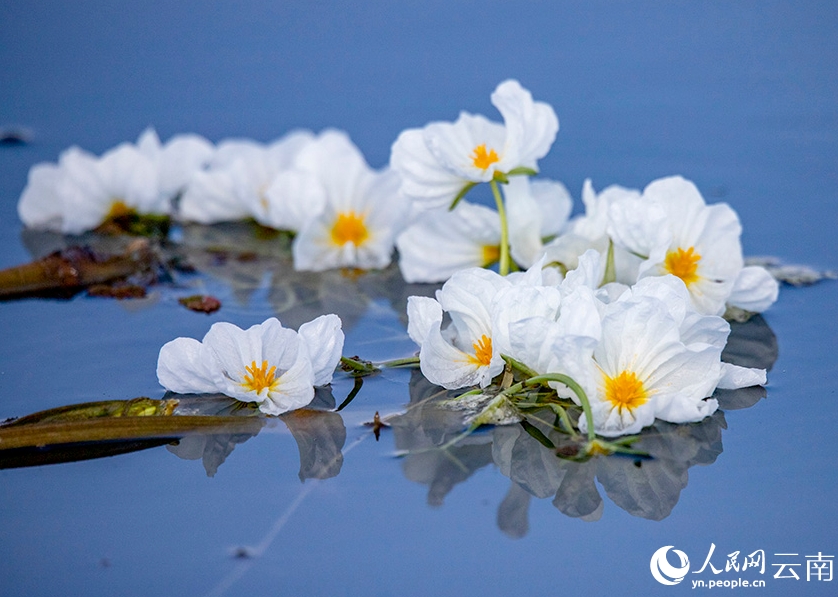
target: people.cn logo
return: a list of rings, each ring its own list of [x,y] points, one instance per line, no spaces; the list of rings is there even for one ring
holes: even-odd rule
[[[673,546],[664,546],[657,550],[652,556],[650,563],[651,572],[654,578],[660,583],[666,585],[675,585],[681,582],[688,572],[690,566],[688,557],[684,552],[673,548]],[[680,560],[680,567],[675,567],[671,565],[667,559],[667,553],[670,549]]]

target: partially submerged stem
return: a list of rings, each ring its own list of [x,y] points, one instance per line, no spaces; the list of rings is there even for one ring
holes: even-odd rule
[[[355,377],[371,375],[380,371],[381,370],[371,362],[363,360],[356,356],[350,357],[341,356],[340,361],[340,368]]]
[[[506,176],[526,175],[527,176],[535,176],[539,173],[534,169],[522,166],[520,166],[509,170],[506,174]]]
[[[415,357],[410,357],[380,362],[375,366],[380,367],[387,367],[391,368],[410,367],[414,367],[419,365],[420,361],[418,356],[413,356]]]
[[[357,356],[350,357],[342,356],[340,360],[340,368],[353,376],[368,376],[380,372],[382,367],[396,368],[405,367],[417,367],[420,363],[418,356],[397,359],[375,363],[364,360]]]
[[[493,179],[490,184],[499,214],[501,227],[500,255],[499,268],[500,275],[505,276],[510,272],[510,253],[509,238],[508,221],[504,204],[498,185],[497,181]]]
[[[352,389],[345,400],[336,408],[336,412],[339,412],[352,402],[359,392],[363,385],[363,375],[359,375],[355,377],[354,385]]]
[[[556,373],[551,373],[530,378],[523,383],[527,386],[537,385],[552,381],[556,381],[565,385],[569,388],[576,394],[580,401],[584,412],[587,426],[587,435],[590,442],[594,441],[596,437],[594,429],[592,412],[590,404],[586,394],[582,387],[574,380],[567,375]]]
[[[571,421],[566,409],[557,403],[552,402],[547,406],[555,413],[561,422],[562,425],[569,434],[575,437],[579,436]]]

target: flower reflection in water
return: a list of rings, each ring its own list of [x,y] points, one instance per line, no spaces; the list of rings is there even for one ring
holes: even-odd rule
[[[721,435],[727,424],[723,411],[749,407],[766,395],[765,388],[759,387],[717,392],[721,410],[697,423],[678,425],[659,421],[644,430],[632,447],[649,457],[614,454],[577,462],[575,445],[570,436],[561,433],[543,421],[552,420],[552,415],[529,414],[527,422],[542,433],[530,432],[522,425],[505,425],[477,431],[460,439],[464,427],[463,412],[453,410],[445,403],[459,393],[434,386],[416,371],[410,382],[411,404],[405,413],[389,419],[397,448],[403,455],[403,472],[408,479],[428,486],[428,504],[441,507],[445,497],[456,485],[464,482],[480,469],[493,463],[512,483],[498,509],[497,524],[510,537],[523,537],[528,531],[528,510],[532,497],[552,500],[552,504],[565,515],[589,521],[599,520],[604,510],[603,499],[596,485],[597,480],[611,501],[631,515],[653,520],[665,519],[672,512],[688,482],[688,471],[692,466],[712,464],[723,451]],[[776,337],[760,316],[744,324],[734,324],[725,360],[738,365],[770,369],[778,355]],[[550,449],[541,442],[545,437],[556,448]]]
[[[310,479],[328,479],[338,475],[343,465],[343,450],[346,439],[346,429],[341,415],[332,411],[335,407],[335,400],[329,387],[317,387],[315,393],[315,398],[308,407],[289,412],[274,418],[266,418],[258,415],[257,410],[250,408],[241,408],[240,403],[230,398],[220,395],[213,397],[201,396],[200,400],[195,402],[202,414],[207,414],[210,403],[215,405],[213,414],[227,414],[232,410],[245,415],[250,414],[257,424],[251,433],[222,434],[191,434],[168,446],[168,450],[179,457],[188,460],[202,460],[208,477],[212,477],[237,445],[255,437],[264,426],[275,426],[277,418],[284,423],[297,443],[300,459],[299,477],[301,482]]]

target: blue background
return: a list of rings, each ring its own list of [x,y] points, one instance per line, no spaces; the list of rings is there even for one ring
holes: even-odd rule
[[[5,2],[0,7],[0,125],[20,124],[33,129],[31,145],[0,148],[0,268],[28,260],[15,207],[30,167],[75,144],[98,154],[154,125],[163,139],[182,132],[197,132],[214,141],[237,136],[269,141],[295,128],[345,128],[374,167],[384,166],[398,132],[436,120],[454,120],[461,109],[497,118],[488,96],[499,82],[511,76],[555,108],[562,126],[551,153],[539,163],[544,176],[564,181],[578,201],[583,180],[590,176],[598,189],[614,183],[641,188],[657,177],[678,173],[696,182],[709,202],[727,201],[740,213],[746,255],[768,254],[822,268],[836,268],[838,209],[838,16],[833,2],[290,2],[286,3],[130,2]],[[802,289],[785,288],[766,318],[779,339],[780,357],[769,376],[768,397],[750,409],[728,413],[723,452],[714,465],[690,469],[690,481],[672,515],[659,523],[631,517],[606,499],[604,517],[593,524],[565,517],[544,500],[531,503],[529,535],[515,542],[496,529],[495,513],[509,483],[493,466],[483,469],[448,495],[442,508],[427,507],[424,488],[404,478],[390,437],[364,441],[347,454],[339,477],[299,485],[295,443],[280,425],[239,446],[213,479],[198,465],[158,449],[117,458],[0,473],[0,593],[12,595],[208,595],[241,563],[228,557],[229,546],[257,543],[302,491],[307,492],[271,547],[224,594],[357,595],[678,594],[690,588],[660,586],[649,574],[649,557],[664,544],[685,550],[696,568],[715,542],[718,566],[731,551],[838,553],[838,475],[835,454],[838,314],[835,282]],[[68,302],[26,300],[0,305],[0,418],[78,401],[162,394],[153,372],[160,345],[178,335],[200,337],[219,318],[250,325],[272,314],[271,304],[258,292],[246,303],[207,318],[189,316],[164,295],[140,308],[79,297]],[[349,334],[345,353],[375,358],[401,357],[413,350],[397,313],[379,301]],[[348,446],[369,433],[360,425],[376,411],[397,413],[409,399],[405,373],[373,379],[345,415]],[[835,595],[834,583],[772,580],[768,570],[762,595]],[[230,292],[219,280],[207,280],[208,289],[226,298]],[[334,394],[344,396],[349,387],[338,383]]]

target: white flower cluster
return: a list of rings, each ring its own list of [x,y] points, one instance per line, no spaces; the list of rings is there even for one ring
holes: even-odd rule
[[[317,135],[307,131],[295,131],[268,145],[249,140],[225,140],[214,146],[197,135],[179,135],[162,147],[154,130],[143,132],[136,145],[125,142],[98,158],[75,147],[63,152],[57,164],[39,164],[30,169],[29,180],[17,206],[20,217],[28,227],[77,234],[93,229],[113,217],[127,214],[172,216],[181,221],[207,224],[251,218],[265,226],[295,233],[293,248],[295,269],[315,271],[344,267],[367,269],[386,267],[391,262],[396,235],[403,229],[409,206],[399,191],[400,177],[388,169],[380,172],[370,168],[359,150],[343,132],[329,129]]]
[[[695,308],[683,280],[673,275],[646,277],[630,287],[616,282],[600,288],[601,256],[592,248],[579,257],[579,267],[558,283],[547,278],[541,260],[526,272],[504,277],[479,267],[456,272],[437,294],[436,299],[412,296],[408,301],[409,335],[420,347],[420,364],[423,375],[432,382],[449,389],[490,385],[504,370],[504,355],[524,365],[533,376],[559,374],[574,380],[589,397],[595,432],[606,437],[635,433],[659,419],[675,423],[695,422],[715,412],[719,403],[710,397],[717,388],[730,389],[765,384],[765,370],[739,367],[720,361],[731,328],[720,316],[703,314]],[[559,395],[581,404],[579,396],[560,381],[549,382]],[[585,418],[579,419],[580,430],[586,431]]]
[[[179,135],[162,145],[155,131],[148,128],[139,138],[137,144],[124,143],[97,157],[77,147],[71,147],[62,153],[57,164],[47,163],[37,164],[30,169],[27,184],[18,203],[18,213],[24,224],[30,228],[51,230],[69,234],[79,234],[97,227],[111,217],[132,214],[171,215],[172,201],[189,184],[194,172],[207,164],[214,152],[213,145],[199,135]]]
[[[694,307],[704,314],[724,314],[727,305],[761,313],[777,299],[778,285],[765,268],[744,266],[740,239],[741,227],[736,213],[726,204],[707,205],[694,184],[678,176],[653,181],[643,192],[612,186],[597,194],[588,180],[581,193],[586,213],[569,221],[572,200],[561,182],[528,179],[527,175],[536,174],[537,161],[547,153],[558,131],[558,121],[550,105],[536,101],[516,81],[505,81],[492,93],[492,101],[504,117],[503,125],[463,112],[455,123],[432,123],[423,128],[404,131],[393,146],[390,166],[402,176],[402,192],[424,213],[397,238],[402,273],[408,282],[444,281],[463,267],[484,267],[500,259],[502,275],[509,269],[502,256],[507,250],[516,263],[526,269],[546,254],[546,263],[564,274],[577,267],[579,256],[591,248],[601,253],[602,283],[617,281],[630,285],[645,277],[673,274],[686,284]],[[494,190],[498,211],[460,201],[465,193],[480,182],[489,182]]]
[[[727,204],[707,205],[694,184],[678,176],[655,180],[642,191],[613,186],[596,193],[589,180],[581,190],[585,213],[571,219],[572,198],[561,182],[531,179],[556,137],[559,121],[550,105],[537,101],[515,80],[499,84],[490,99],[504,119],[502,124],[463,111],[455,122],[435,122],[402,132],[393,145],[388,169],[374,171],[345,133],[297,131],[267,145],[248,140],[226,140],[215,146],[195,135],[177,136],[163,146],[153,130],[144,131],[136,145],[123,144],[98,158],[73,147],[62,154],[57,164],[34,165],[17,209],[25,225],[75,234],[97,227],[110,217],[128,214],[160,214],[203,224],[251,218],[265,226],[294,232],[293,261],[298,270],[387,267],[397,246],[406,282],[446,282],[435,298],[410,297],[408,334],[420,345],[420,367],[429,381],[450,389],[491,385],[512,361],[535,377],[554,375],[549,384],[562,397],[581,403],[596,432],[606,436],[635,433],[658,418],[675,423],[697,421],[715,411],[714,390],[765,384],[765,372],[720,362],[730,328],[721,316],[730,307],[761,313],[777,299],[779,285],[763,267],[744,267],[739,218]],[[309,403],[315,386],[329,383],[344,343],[338,317],[330,314],[303,326],[298,334],[271,320],[243,332],[230,324],[215,324],[202,343],[182,337],[162,347],[157,370],[161,385],[174,392],[220,392],[241,400],[258,402],[265,413],[277,414]],[[464,201],[465,194],[483,182],[491,187],[497,210]],[[483,269],[497,262],[499,273]]]
[[[569,221],[573,200],[561,182],[529,179],[556,138],[559,124],[551,105],[537,101],[515,80],[504,81],[490,96],[503,118],[502,124],[463,111],[456,122],[432,122],[423,128],[404,130],[393,143],[389,168],[375,172],[346,134],[333,129],[321,132],[295,131],[266,146],[251,140],[225,140],[214,146],[198,135],[179,135],[163,146],[153,130],[144,131],[136,144],[124,143],[98,158],[75,147],[63,152],[57,164],[34,165],[17,209],[26,226],[76,234],[96,227],[110,217],[129,214],[170,215],[182,221],[208,224],[251,217],[264,226],[294,232],[293,253],[295,269],[316,271],[343,267],[367,269],[387,267],[397,245],[403,277],[409,282],[440,282],[466,267],[487,267],[498,261],[501,275],[517,266],[528,268],[546,253],[547,263],[564,273],[575,268],[582,253],[592,247],[603,255],[603,282],[618,281],[629,285],[647,276],[673,274],[684,280],[696,309],[707,314],[722,314],[728,305],[759,313],[776,300],[777,285],[764,268],[743,266],[739,220],[727,204],[707,205],[693,184],[677,176],[652,182],[643,192],[612,186],[597,194],[588,180],[581,191],[586,213]],[[468,191],[479,183],[490,183],[498,211],[462,200]]]
[[[300,326],[299,333],[283,327],[275,317],[245,330],[226,322],[214,323],[202,341],[181,337],[162,346],[158,359],[157,372],[159,383],[168,390],[177,393],[220,393],[244,402],[256,402],[263,413],[276,415],[308,405],[314,397],[314,387],[329,384],[342,353],[344,338],[340,318],[330,313]]]

